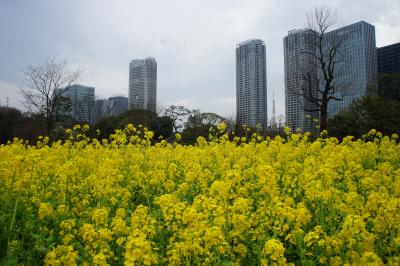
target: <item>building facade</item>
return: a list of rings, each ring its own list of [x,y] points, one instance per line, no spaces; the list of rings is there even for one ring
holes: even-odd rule
[[[318,97],[317,71],[317,67],[315,43],[317,36],[314,31],[303,29],[289,31],[287,36],[283,38],[284,50],[284,69],[285,91],[285,105],[286,125],[293,130],[299,130],[302,132],[312,132],[317,131],[315,119],[319,119],[319,112],[313,111],[317,107],[309,102],[304,95],[305,92],[315,98]]]
[[[267,103],[267,85],[266,62],[266,50],[264,42],[258,39],[251,39],[237,45],[236,50],[236,102],[237,122],[252,127],[261,127],[262,130],[266,130],[268,126]]]
[[[333,82],[336,90],[334,96],[343,100],[339,101],[331,100],[328,104],[328,117],[333,117],[339,112],[346,109],[354,101],[367,94],[369,89],[376,89],[377,85],[377,55],[376,50],[375,27],[363,21],[337,29],[327,33],[327,40],[326,44],[330,46],[341,41],[336,58],[337,63],[335,69]]]
[[[379,48],[377,48],[378,80],[378,84],[379,94],[385,98],[391,100],[398,95],[400,91],[400,87],[398,85],[398,81],[400,73],[400,43],[394,44]]]
[[[111,97],[107,99],[99,99],[95,101],[95,106],[94,117],[96,123],[102,119],[113,116],[118,116],[127,111],[128,109],[128,98],[126,97],[121,96],[117,96],[115,97]]]
[[[128,109],[142,109],[151,111],[156,112],[157,79],[157,63],[155,59],[156,58],[148,57],[144,59],[132,60],[129,66],[129,81],[128,104]]]
[[[69,113],[77,122],[81,122],[93,124],[94,122],[94,117],[95,95],[95,88],[87,86],[76,84],[62,89],[57,89],[56,92],[59,95],[66,98],[70,101],[70,109]]]
[[[96,123],[100,121],[105,118],[109,117],[110,108],[109,107],[109,103],[107,99],[97,99],[99,100],[95,100],[94,113],[94,123]]]
[[[377,58],[378,72],[379,74],[390,73],[400,73],[400,43],[396,43],[394,44],[379,48],[377,48]]]
[[[112,97],[108,98],[109,103],[110,107],[110,115],[113,116],[117,116],[127,111],[128,109],[128,99],[127,97],[119,96],[114,96],[116,97]]]

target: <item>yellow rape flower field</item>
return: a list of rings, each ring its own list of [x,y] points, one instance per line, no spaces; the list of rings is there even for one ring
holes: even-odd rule
[[[102,142],[84,137],[87,127],[68,130],[69,140],[48,144],[48,138],[40,139],[36,145],[27,145],[21,139],[0,147],[0,265],[287,265],[400,265],[400,146],[396,135],[384,137],[372,130],[364,140],[344,139],[340,144],[337,139],[322,137],[310,142],[308,134],[288,133],[286,138],[263,138],[257,135],[229,140],[223,124],[207,139],[199,137],[196,145],[188,146],[161,140],[156,143],[151,142],[152,132],[129,125]]]

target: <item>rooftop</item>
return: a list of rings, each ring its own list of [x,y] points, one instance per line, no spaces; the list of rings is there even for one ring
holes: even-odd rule
[[[253,42],[256,43],[260,43],[264,45],[264,41],[263,41],[260,39],[250,39],[248,40],[247,40],[238,44],[237,43],[237,47],[243,46]]]

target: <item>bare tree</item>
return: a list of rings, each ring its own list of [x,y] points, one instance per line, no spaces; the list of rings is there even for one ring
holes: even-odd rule
[[[23,72],[28,81],[27,86],[21,89],[22,96],[24,97],[24,103],[29,111],[40,114],[46,124],[46,128],[48,136],[51,137],[51,132],[55,125],[60,120],[60,115],[70,108],[70,102],[62,96],[63,89],[68,89],[79,77],[81,73],[79,69],[75,71],[70,71],[66,69],[67,63],[66,61],[59,61],[54,58],[47,58],[43,63],[36,66],[28,66]]]
[[[160,117],[164,115],[165,114],[166,106],[158,102],[156,104],[156,109],[155,114],[156,112],[157,116],[161,116]]]
[[[319,123],[320,131],[325,130],[327,126],[328,104],[331,100],[338,101],[342,101],[344,97],[337,97],[337,93],[340,85],[334,82],[338,72],[338,66],[342,61],[340,57],[340,51],[345,39],[345,34],[329,34],[327,33],[339,24],[339,20],[336,12],[327,7],[318,7],[308,14],[308,25],[307,29],[316,34],[312,44],[313,50],[303,52],[311,57],[315,62],[317,66],[317,71],[303,73],[301,77],[302,81],[301,85],[302,95],[310,104],[304,106],[306,112],[319,112]]]
[[[179,129],[182,128],[184,120],[191,114],[191,110],[183,106],[178,106],[172,105],[165,109],[164,115],[169,117],[171,118],[173,125],[173,130],[174,132],[178,132]]]

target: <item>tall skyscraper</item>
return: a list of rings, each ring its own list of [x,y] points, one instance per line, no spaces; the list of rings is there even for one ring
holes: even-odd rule
[[[236,101],[237,119],[238,123],[245,124],[251,127],[261,126],[261,130],[266,130],[268,125],[267,106],[267,94],[266,71],[266,51],[264,41],[257,39],[251,39],[237,45],[236,50]]]
[[[303,29],[289,31],[287,36],[283,38],[284,48],[284,69],[285,89],[286,125],[293,130],[300,129],[301,132],[311,132],[316,131],[316,124],[313,120],[319,117],[319,112],[310,112],[317,107],[312,104],[304,97],[303,88],[311,89],[310,95],[314,97],[318,97],[318,86],[316,81],[317,73],[316,49],[315,44],[317,35],[314,31]],[[313,78],[310,80],[304,78],[308,73]]]
[[[57,95],[60,95],[70,100],[70,114],[75,120],[79,122],[94,123],[95,88],[93,87],[86,86],[75,84],[77,85],[72,85],[67,88],[61,88],[56,90]]]
[[[157,64],[155,58],[148,57],[144,59],[132,60],[129,66],[129,82],[128,105],[128,109],[142,109],[151,111],[155,112],[156,110],[157,79]]]
[[[377,88],[377,59],[375,33],[375,27],[363,21],[355,23],[327,33],[327,43],[334,41],[341,37],[342,44],[339,47],[336,61],[338,61],[335,71],[334,86],[337,88],[334,96],[344,100],[340,101],[331,100],[328,105],[328,117],[333,117],[339,112],[346,109],[352,102],[367,94],[368,90]]]
[[[377,57],[378,73],[382,74],[385,73],[400,73],[400,43],[397,43],[390,45],[379,48],[377,48]]]

